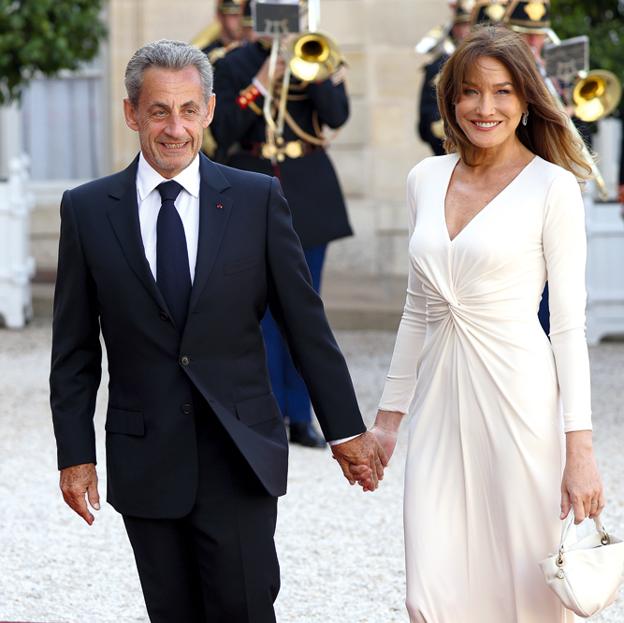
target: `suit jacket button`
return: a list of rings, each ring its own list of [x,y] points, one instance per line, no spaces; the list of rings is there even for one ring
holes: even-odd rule
[[[180,364],[185,367],[189,365],[190,363],[190,357],[186,356],[181,356],[180,360]]]
[[[169,316],[165,311],[161,310],[159,314],[160,319],[164,321],[169,321]]]
[[[182,412],[186,415],[188,415],[192,413],[193,409],[192,405],[188,403],[184,403],[181,408]]]

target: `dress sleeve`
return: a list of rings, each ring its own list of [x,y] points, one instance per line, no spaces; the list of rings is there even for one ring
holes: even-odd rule
[[[398,331],[393,354],[382,397],[378,409],[406,413],[413,397],[417,378],[417,365],[424,343],[426,326],[425,297],[422,290],[422,286],[410,259],[409,264],[408,281],[405,305]],[[416,217],[415,187],[417,183],[418,169],[414,168],[408,177],[407,188],[407,198],[409,225],[409,240],[411,240],[415,225]]]
[[[563,412],[565,432],[592,429],[589,360],[585,334],[585,314],[586,300],[585,275],[587,249],[584,206],[578,183],[572,174],[558,176],[553,182],[547,197],[543,230],[543,246],[549,286],[550,336],[555,360]]]

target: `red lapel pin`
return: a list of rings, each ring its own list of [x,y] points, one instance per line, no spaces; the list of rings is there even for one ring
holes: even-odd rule
[[[217,203],[216,206],[217,209],[221,209],[223,208],[223,204],[221,203]]]

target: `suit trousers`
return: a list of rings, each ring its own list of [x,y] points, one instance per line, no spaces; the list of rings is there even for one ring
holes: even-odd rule
[[[189,514],[179,519],[151,519],[123,516],[129,539],[133,549],[148,613],[152,623],[275,623],[273,604],[279,591],[280,582],[279,567],[274,542],[274,536],[277,512],[277,499],[268,494],[214,414],[200,397],[194,397],[199,466],[199,475],[196,501]]]
[[[262,321],[262,329],[266,347],[270,378],[273,392],[278,402],[283,416],[288,419],[290,423],[300,423],[311,422],[311,404],[307,389],[303,380],[297,371],[291,357],[286,343],[271,313],[267,310],[266,314]],[[316,292],[320,292],[321,278],[327,245],[321,245],[303,251],[312,277],[312,284]]]

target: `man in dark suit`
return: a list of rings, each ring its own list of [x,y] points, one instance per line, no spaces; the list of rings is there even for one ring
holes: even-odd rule
[[[231,51],[215,65],[215,92],[219,102],[211,129],[226,164],[240,169],[278,176],[293,214],[293,224],[302,244],[315,290],[319,293],[327,245],[332,241],[352,235],[344,199],[336,173],[326,150],[326,142],[322,130],[325,125],[336,130],[348,120],[349,103],[344,83],[344,68],[339,68],[330,78],[314,82],[291,81],[287,102],[282,142],[274,149],[268,138],[267,123],[263,114],[264,102],[271,88],[277,105],[285,63],[283,58],[278,59],[273,86],[269,82],[269,57],[271,39],[262,39],[256,34],[249,43]],[[272,386],[284,417],[289,420],[290,441],[310,447],[321,447],[326,445],[313,427],[309,396],[304,383],[292,361],[289,351],[272,316],[268,314],[263,323]]]
[[[345,362],[335,342],[314,288],[277,179],[216,165],[199,153],[203,133],[215,111],[211,67],[202,51],[180,42],[159,41],[139,49],[127,65],[124,110],[128,127],[138,132],[142,152],[126,170],[66,192],[63,197],[58,272],[54,305],[51,402],[64,500],[91,525],[94,519],[86,503],[99,510],[93,417],[101,370],[100,330],[106,344],[110,382],[106,427],[108,500],[122,515],[134,553],[150,619],[159,623],[274,623],[273,602],[279,589],[279,570],[273,541],[277,500],[286,490],[288,444],[276,401],[271,392],[260,325],[267,303],[281,326],[311,394],[323,430],[344,473],[352,483],[363,476],[350,470],[365,464],[366,487],[373,490],[382,474],[386,456],[362,422]]]

